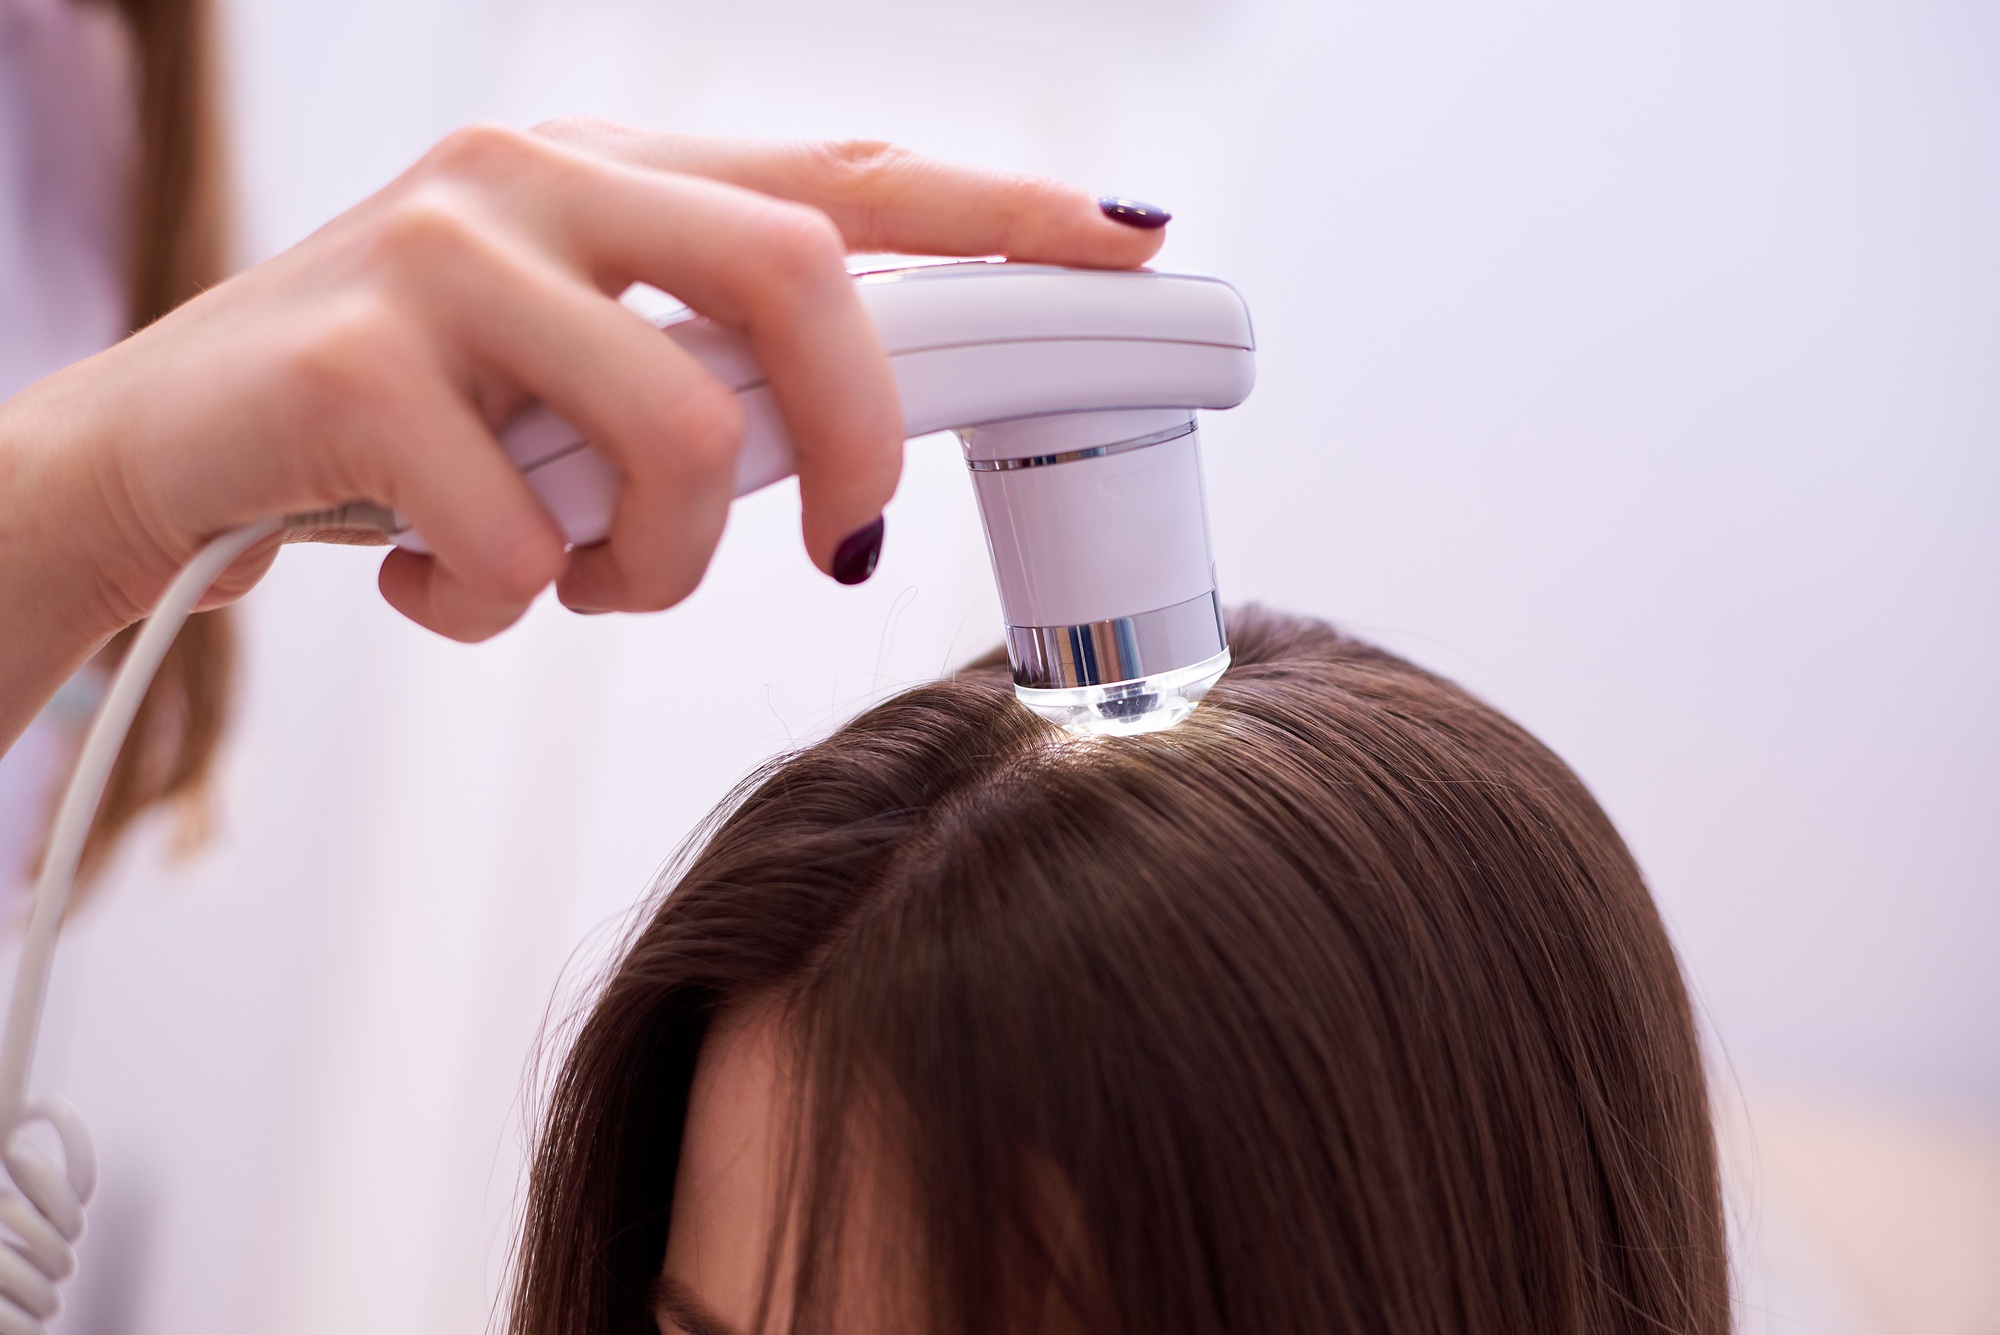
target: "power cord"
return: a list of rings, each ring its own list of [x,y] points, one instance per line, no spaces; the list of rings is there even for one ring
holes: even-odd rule
[[[61,1309],[58,1285],[75,1271],[75,1244],[83,1232],[84,1208],[96,1187],[97,1163],[88,1130],[76,1110],[59,1098],[28,1100],[26,1091],[59,931],[87,837],[116,759],[160,663],[192,609],[223,571],[250,546],[288,528],[331,528],[374,523],[377,507],[353,507],[242,526],[211,541],[169,585],[121,664],[90,729],[58,811],[39,878],[0,1046],[0,1158],[15,1190],[0,1196],[0,1219],[16,1236],[0,1249],[0,1335],[47,1335],[46,1323]],[[37,1120],[52,1126],[63,1149],[61,1168],[18,1134]]]

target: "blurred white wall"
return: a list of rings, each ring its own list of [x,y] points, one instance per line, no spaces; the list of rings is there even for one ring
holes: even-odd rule
[[[455,123],[579,112],[718,134],[867,135],[1157,201],[1178,214],[1162,264],[1221,273],[1241,285],[1259,321],[1262,384],[1249,405],[1206,426],[1223,592],[1333,618],[1464,680],[1551,742],[1600,794],[1648,869],[1726,1059],[1748,1075],[2000,1115],[2000,170],[2000,16],[1980,5],[1448,3],[1359,6],[1304,0],[731,0],[235,0],[229,10],[248,256],[271,254],[377,186]],[[875,581],[842,591],[808,569],[784,488],[742,503],[705,587],[658,618],[575,618],[548,604],[486,647],[431,640],[379,604],[368,553],[293,549],[247,606],[250,687],[229,759],[220,839],[191,863],[138,843],[63,960],[45,1085],[75,1097],[100,1131],[109,1181],[69,1331],[90,1335],[478,1331],[493,1310],[518,1178],[526,1059],[566,965],[573,1000],[632,902],[690,827],[759,759],[995,642],[998,617],[970,495],[948,442],[915,446]]]

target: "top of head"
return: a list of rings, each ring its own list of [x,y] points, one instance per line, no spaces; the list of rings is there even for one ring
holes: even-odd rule
[[[994,261],[924,264],[859,274],[853,280],[890,360],[910,437],[1028,417],[1116,409],[1233,407],[1247,397],[1254,380],[1254,342],[1247,308],[1235,288],[1215,278],[1144,271],[1081,270]],[[761,366],[744,335],[652,294],[652,321],[740,396],[747,430],[736,475],[738,496],[777,482],[794,470],[792,445]],[[609,465],[587,448],[576,430],[537,406],[523,413],[502,434],[502,442],[575,544],[605,538],[618,479]],[[406,528],[394,535],[400,544],[422,550],[418,535]],[[636,309],[646,305],[643,288],[627,299]]]

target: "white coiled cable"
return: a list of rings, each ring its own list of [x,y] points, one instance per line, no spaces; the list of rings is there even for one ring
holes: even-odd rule
[[[0,1197],[0,1219],[14,1234],[0,1250],[0,1335],[46,1335],[46,1324],[60,1308],[58,1285],[75,1270],[74,1245],[83,1232],[84,1209],[96,1185],[96,1158],[86,1126],[72,1107],[58,1099],[27,1100],[26,1091],[58,933],[86,840],[115,761],[155,673],[184,621],[215,580],[246,549],[288,526],[276,519],[241,527],[211,541],[169,585],[123,661],[89,731],[55,820],[39,879],[0,1047],[0,1158],[14,1189]],[[36,1120],[51,1124],[62,1146],[61,1168],[18,1134]]]

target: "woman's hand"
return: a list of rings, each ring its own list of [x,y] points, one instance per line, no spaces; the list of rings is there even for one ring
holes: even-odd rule
[[[454,133],[391,185],[286,252],[203,295],[120,344],[33,387],[0,409],[0,739],[10,739],[49,691],[111,633],[143,615],[171,577],[209,537],[245,522],[367,499],[397,509],[422,531],[434,555],[390,552],[379,574],[383,596],[414,621],[459,640],[479,640],[508,626],[552,579],[564,603],[582,610],[656,610],[678,602],[696,587],[723,528],[742,425],[734,394],[615,298],[638,279],[749,335],[797,444],[806,550],[827,571],[841,542],[878,518],[898,478],[903,431],[889,368],[843,268],[848,251],[984,255],[1108,267],[1137,266],[1158,250],[1160,234],[1111,221],[1082,190],[947,164],[874,143],[812,144],[698,139],[572,119],[524,133],[482,127]],[[542,399],[590,438],[624,478],[608,542],[574,551],[498,446],[494,433],[529,399]],[[270,565],[275,543],[249,553],[210,594],[210,605],[241,595]]]

